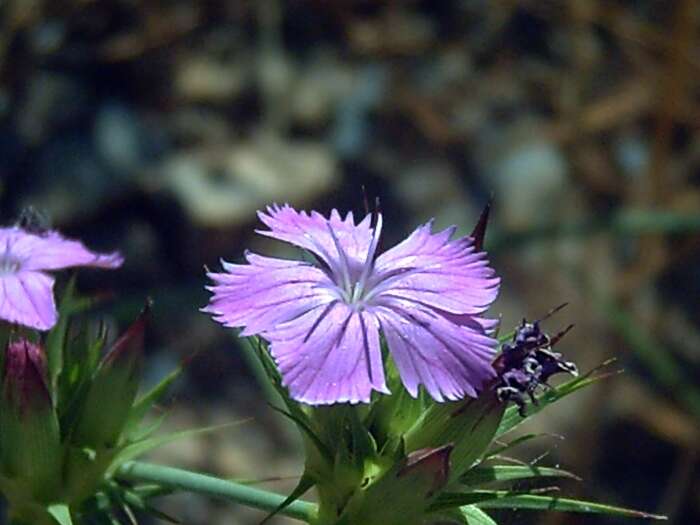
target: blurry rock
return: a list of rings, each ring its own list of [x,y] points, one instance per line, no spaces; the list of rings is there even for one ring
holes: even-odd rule
[[[175,93],[178,98],[184,101],[218,103],[233,100],[241,92],[249,78],[248,73],[241,63],[231,60],[218,60],[205,55],[192,55],[183,57],[177,61],[177,70],[175,71],[174,86]]]
[[[337,152],[342,158],[351,159],[364,152],[366,144],[370,138],[369,119],[371,111],[375,109],[382,99],[385,92],[387,81],[387,71],[379,65],[368,65],[360,71],[352,85],[353,89],[344,97],[338,100],[335,122],[331,134],[331,140]]]
[[[115,102],[108,102],[99,109],[94,124],[94,138],[97,151],[105,163],[116,175],[125,177],[141,167],[148,155],[148,145],[149,139],[135,113],[125,105]]]
[[[487,189],[493,189],[498,204],[495,208],[503,227],[514,230],[523,230],[537,225],[550,224],[559,214],[561,202],[565,193],[569,169],[567,160],[557,144],[552,141],[542,133],[542,128],[538,123],[531,120],[525,120],[507,130],[495,130],[489,135],[482,137],[483,145],[480,149],[480,159]]]
[[[613,151],[618,164],[622,172],[631,182],[638,181],[647,175],[648,166],[650,154],[649,147],[642,137],[637,134],[629,133],[624,133],[619,136],[615,142]]]
[[[416,12],[398,7],[393,9],[387,9],[383,16],[375,18],[357,21],[349,27],[349,37],[351,45],[359,52],[368,54],[381,53],[403,54],[410,55],[426,49],[433,42],[435,35],[435,27],[431,19]]]
[[[36,143],[45,139],[53,128],[71,123],[90,111],[90,98],[86,84],[81,84],[75,79],[63,74],[45,71],[41,71],[32,76],[23,95],[18,113],[18,126],[20,135],[29,143]]]
[[[268,49],[264,47],[256,57],[257,77],[261,90],[266,97],[284,97],[288,95],[294,81],[296,70],[295,65],[289,57],[285,54],[281,48],[272,47]]]
[[[31,29],[30,34],[30,42],[33,52],[39,55],[48,55],[57,51],[64,43],[66,36],[67,29],[63,20],[57,18],[53,19],[43,20]]]
[[[231,142],[233,134],[233,126],[229,119],[219,111],[204,107],[190,107],[186,106],[175,110],[165,118],[165,126],[173,139],[177,144],[185,147],[199,144],[216,145],[224,145]]]
[[[466,48],[455,47],[437,51],[434,55],[427,56],[417,64],[414,70],[410,72],[412,85],[427,96],[432,97],[441,93],[448,95],[450,88],[460,94],[464,93],[465,82],[474,76],[474,70],[473,57]],[[461,101],[462,97],[456,97],[455,102]],[[469,99],[472,100],[471,93]]]
[[[338,180],[334,159],[326,147],[320,144],[311,142],[284,142],[267,136],[225,149],[205,150],[178,155],[166,163],[161,169],[163,183],[166,189],[174,194],[196,224],[210,227],[235,225],[248,222],[254,218],[255,211],[273,202],[292,202],[300,206],[332,189]]]
[[[347,64],[343,63],[334,56],[319,54],[304,69],[296,80],[294,92],[290,101],[292,115],[301,122],[308,125],[318,125],[327,121],[331,116],[334,107],[346,97],[352,96],[357,80],[356,71]]]
[[[55,141],[43,148],[30,175],[31,184],[22,195],[18,203],[20,208],[30,204],[48,215],[54,224],[69,222],[93,212],[124,189],[119,182],[108,174],[93,148],[90,135],[85,134],[75,134]]]
[[[436,228],[442,228],[454,224],[461,226],[460,233],[468,234],[480,211],[471,202],[453,167],[447,163],[436,160],[425,160],[412,163],[402,169],[393,186],[397,200],[409,211],[411,216],[422,222],[435,218]]]

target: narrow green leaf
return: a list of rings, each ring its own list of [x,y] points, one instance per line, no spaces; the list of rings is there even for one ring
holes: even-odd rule
[[[497,523],[487,514],[476,506],[464,506],[459,509],[466,521],[467,525],[497,525]]]
[[[456,525],[497,525],[497,523],[488,515],[477,507],[473,506],[466,506],[461,508],[455,508],[429,514],[426,523],[448,523]]]
[[[306,421],[298,416],[277,407],[271,405],[271,408],[288,418],[296,424],[301,433],[309,438],[320,453],[329,464],[333,464],[333,459],[334,457],[330,449],[326,445],[314,432]]]
[[[146,439],[158,430],[166,418],[169,413],[162,413],[149,422],[144,422],[143,426],[131,429],[128,433],[125,441],[132,442],[140,441]]]
[[[303,475],[296,486],[286,499],[282,502],[259,523],[263,525],[276,515],[301,497],[311,488],[315,485],[314,480],[310,477]]]
[[[47,336],[45,347],[47,358],[49,382],[52,395],[56,400],[58,391],[58,379],[63,368],[63,355],[66,337],[70,318],[75,300],[75,289],[76,275],[74,274],[67,283],[60,301],[58,309],[58,320],[56,324],[50,331]]]
[[[281,386],[281,378],[268,353],[262,340],[258,337],[253,336],[247,338],[247,344],[240,344],[240,339],[237,340],[243,350],[242,354],[255,378],[262,389],[268,403],[276,406],[281,400],[286,406],[285,392],[280,392]]]
[[[286,410],[282,410],[273,403],[268,406],[284,415],[296,424],[298,430],[302,436],[308,436],[314,445],[323,456],[326,461],[332,462],[332,455],[319,437],[312,429],[313,425],[309,416],[304,410],[301,405],[290,397],[287,389],[283,386],[281,376],[268,350],[265,342],[258,337],[250,337],[251,346],[258,358],[258,364],[262,367],[262,371],[253,361],[254,371],[260,377],[267,390],[271,384],[277,395],[272,392],[268,393],[268,399],[277,397],[282,400]],[[266,374],[269,380],[265,382],[262,372]]]
[[[478,505],[482,508],[505,508],[531,510],[544,510],[565,512],[602,514],[613,516],[659,520],[667,520],[666,516],[654,514],[636,510],[580,500],[561,498],[557,496],[552,496],[525,494],[510,496],[505,493],[502,497],[485,501]]]
[[[371,433],[361,420],[357,410],[353,407],[348,414],[348,420],[350,427],[352,438],[352,449],[357,459],[358,468],[362,468],[365,461],[375,459],[377,455],[377,445]]]
[[[601,370],[608,366],[616,360],[612,359],[605,362],[584,375],[580,376],[547,391],[538,398],[538,404],[529,404],[527,410],[526,417],[520,416],[517,406],[511,406],[507,408],[494,438],[497,438],[521,424],[523,421],[539,412],[547,406],[575,392],[596,382],[619,372],[601,372]]]
[[[154,437],[135,442],[124,447],[115,457],[110,468],[110,473],[126,462],[130,461],[151,450],[168,444],[177,441],[198,435],[217,431],[250,421],[247,419],[242,421],[182,431]]]
[[[527,434],[514,439],[506,444],[500,445],[490,450],[485,454],[484,458],[486,459],[494,457],[523,443],[531,440],[538,437],[544,436],[547,434],[537,434],[533,433],[531,434]]]
[[[47,509],[49,513],[54,519],[58,525],[72,525],[73,523],[71,518],[71,514],[68,505],[62,503],[60,504],[56,504],[50,505]]]
[[[630,314],[612,302],[603,302],[602,305],[606,318],[612,326],[625,341],[644,366],[656,379],[661,385],[669,390],[684,406],[687,410],[697,418],[700,418],[700,389],[692,378],[688,376],[681,363],[673,358],[673,354],[665,350],[640,323],[635,321]]]
[[[131,408],[127,425],[128,431],[133,431],[141,422],[148,412],[157,402],[161,400],[169,388],[181,375],[187,363],[183,362],[166,376],[150,390],[138,398]]]
[[[495,465],[491,466],[480,466],[473,468],[468,471],[460,478],[460,482],[468,487],[473,487],[495,482],[504,482],[528,479],[534,479],[552,477],[561,477],[579,480],[581,479],[567,471],[555,468],[541,467],[530,465]]]
[[[496,491],[481,490],[468,493],[443,493],[433,506],[434,510],[438,511],[443,509],[466,505],[475,505],[481,508],[493,508],[558,511],[565,512],[602,514],[623,517],[662,520],[667,520],[665,516],[657,515],[641,511],[579,500],[562,498],[555,496],[538,495],[508,491]]]
[[[112,498],[111,507],[118,506],[127,516],[132,524],[137,524],[134,514],[134,510],[149,514],[154,517],[165,522],[177,524],[181,523],[179,520],[155,508],[146,500],[146,496],[121,484],[113,483],[111,486],[110,494]],[[165,491],[161,490],[159,496]]]
[[[97,333],[90,336],[87,332],[82,333],[82,342],[72,342],[70,350],[64,357],[63,369],[58,379],[59,391],[57,409],[61,422],[61,429],[65,432],[73,428],[80,414],[80,410],[99,362],[100,355],[106,340],[106,331],[102,324]]]

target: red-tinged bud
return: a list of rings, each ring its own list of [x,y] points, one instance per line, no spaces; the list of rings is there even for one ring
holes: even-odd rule
[[[428,490],[425,495],[426,499],[430,497],[445,486],[449,478],[450,466],[450,455],[454,447],[450,444],[436,449],[421,449],[410,453],[407,458],[405,466],[398,472],[397,477],[414,476],[422,476],[426,481],[430,481]]]
[[[58,422],[46,381],[46,365],[43,349],[34,343],[22,339],[10,343],[6,349],[3,375],[2,396],[0,402],[0,472],[4,477],[11,478],[17,492],[27,499],[40,500],[55,492],[60,485],[62,464],[64,456],[60,438]]]
[[[50,408],[52,404],[51,397],[45,380],[46,366],[43,350],[37,345],[23,339],[9,343],[5,357],[5,367],[3,377],[3,394],[7,403],[22,417],[34,410],[40,410]]]

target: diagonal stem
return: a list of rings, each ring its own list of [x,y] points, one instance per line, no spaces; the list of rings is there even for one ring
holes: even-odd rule
[[[191,471],[149,463],[132,461],[124,464],[117,471],[117,478],[134,482],[145,482],[154,483],[175,490],[197,493],[215,498],[227,500],[269,512],[273,512],[286,498],[282,495],[242,484]],[[297,499],[278,513],[301,521],[310,522],[316,517],[317,508],[315,504]]]

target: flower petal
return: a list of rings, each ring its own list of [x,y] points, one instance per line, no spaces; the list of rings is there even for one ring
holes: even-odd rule
[[[22,262],[21,268],[25,270],[53,270],[76,266],[91,266],[105,268],[118,268],[123,262],[123,258],[117,253],[101,254],[90,251],[79,241],[67,239],[56,232],[50,231],[40,235],[27,232],[19,228],[2,228],[2,234],[0,234],[0,252],[5,251]]]
[[[454,227],[435,234],[431,233],[431,222],[415,230],[406,240],[379,256],[376,261],[372,284],[374,288],[373,294],[380,297],[387,296],[401,298],[419,304],[427,305],[456,314],[479,314],[484,312],[497,297],[500,280],[489,266],[484,252],[475,252],[471,238],[466,237],[450,241]]]
[[[264,336],[271,341],[270,349],[282,375],[284,385],[288,387],[291,397],[299,401],[314,405],[341,403],[369,402],[372,390],[389,393],[386,386],[379,340],[378,323],[375,317],[365,312],[357,311],[341,302],[337,301],[323,307],[319,307],[301,316],[292,322],[283,324]]]
[[[403,384],[412,396],[417,396],[419,384],[423,384],[431,397],[438,401],[462,399],[465,395],[475,397],[486,381],[494,377],[495,373],[491,365],[497,341],[486,335],[478,323],[460,326],[451,322],[441,315],[427,307],[417,306],[408,300],[388,299],[373,308],[380,324]]]
[[[211,273],[207,275],[216,283],[209,288],[214,294],[208,306],[202,310],[214,314],[214,319],[228,327],[245,327],[242,336],[258,334],[274,328],[278,323],[290,321],[312,309],[331,302],[335,299],[330,287],[332,284],[323,271],[307,263],[266,257],[248,253],[246,256],[249,264],[242,265],[223,263],[226,273]]]
[[[48,330],[54,326],[57,320],[57,312],[53,296],[53,290],[54,278],[48,275],[40,272],[23,271],[16,274],[5,274],[0,277],[0,318],[13,323],[19,324],[40,330]]]
[[[352,273],[358,276],[365,262],[372,239],[371,217],[367,215],[359,224],[355,225],[352,212],[349,212],[343,220],[337,210],[333,209],[329,219],[314,211],[309,214],[304,211],[299,212],[288,205],[280,206],[275,205],[267,208],[266,212],[258,212],[260,220],[271,230],[256,230],[259,234],[288,242],[312,252],[330,267],[334,272],[338,272],[342,259],[331,234],[331,229],[345,253]]]

